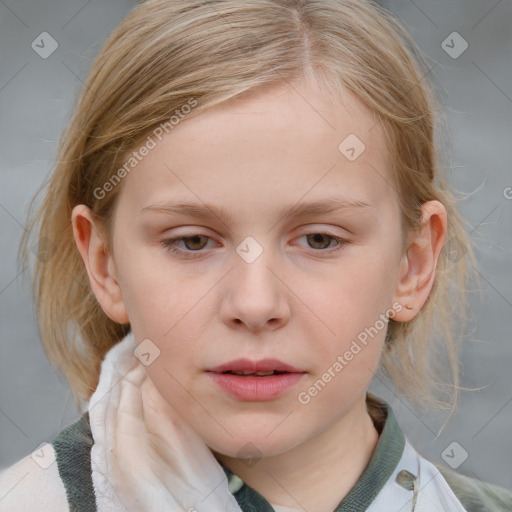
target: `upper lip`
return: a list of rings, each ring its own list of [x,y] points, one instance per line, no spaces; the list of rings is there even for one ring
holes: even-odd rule
[[[252,372],[267,371],[271,371],[295,373],[305,373],[305,371],[294,367],[276,359],[267,358],[256,361],[253,361],[249,359],[237,359],[209,369],[210,372],[221,373],[229,371],[248,371]]]

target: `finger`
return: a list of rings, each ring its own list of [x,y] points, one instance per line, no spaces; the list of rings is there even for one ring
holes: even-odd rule
[[[183,419],[169,402],[163,398],[149,378],[142,385],[142,398],[144,413],[144,417],[148,431],[152,434],[152,442],[156,451],[158,445],[160,457],[170,466],[178,468],[184,479],[204,488],[210,488],[212,484],[217,485],[225,475],[222,469],[200,436]]]

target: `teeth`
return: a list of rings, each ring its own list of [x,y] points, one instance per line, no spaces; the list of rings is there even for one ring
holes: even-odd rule
[[[253,372],[248,370],[244,370],[242,371],[232,371],[233,374],[241,376],[252,375],[263,376],[267,376],[272,375],[276,372],[272,371],[263,371]]]

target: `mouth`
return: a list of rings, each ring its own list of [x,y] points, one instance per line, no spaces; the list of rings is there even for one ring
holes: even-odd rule
[[[295,367],[276,359],[264,359],[257,361],[253,361],[249,359],[238,359],[223,364],[207,370],[208,371],[216,373],[224,373],[242,376],[250,375],[265,376],[288,373],[306,373],[306,371]]]
[[[220,373],[227,374],[241,376],[245,377],[250,376],[265,377],[275,375],[281,375],[287,373],[292,373],[290,372],[268,371],[259,371],[253,372],[249,370],[244,370],[240,371],[228,371],[222,372]]]
[[[292,366],[275,359],[268,359],[257,361],[253,361],[246,359],[239,359],[207,370],[208,374],[218,388],[233,398],[243,401],[261,402],[276,399],[298,383],[307,373],[306,371]]]

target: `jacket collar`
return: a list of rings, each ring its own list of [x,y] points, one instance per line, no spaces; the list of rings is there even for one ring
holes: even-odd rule
[[[390,405],[386,402],[379,399],[378,404],[384,417],[384,424],[380,426],[379,439],[369,463],[361,476],[345,498],[339,504],[334,512],[353,512],[357,510],[366,510],[381,491],[394,472],[402,456],[406,442],[404,434],[400,428]],[[273,512],[274,510],[268,501],[255,490],[246,484],[224,465],[220,463],[228,479],[229,488],[243,509],[250,504],[260,512]],[[378,422],[374,420],[377,428],[379,430]]]

